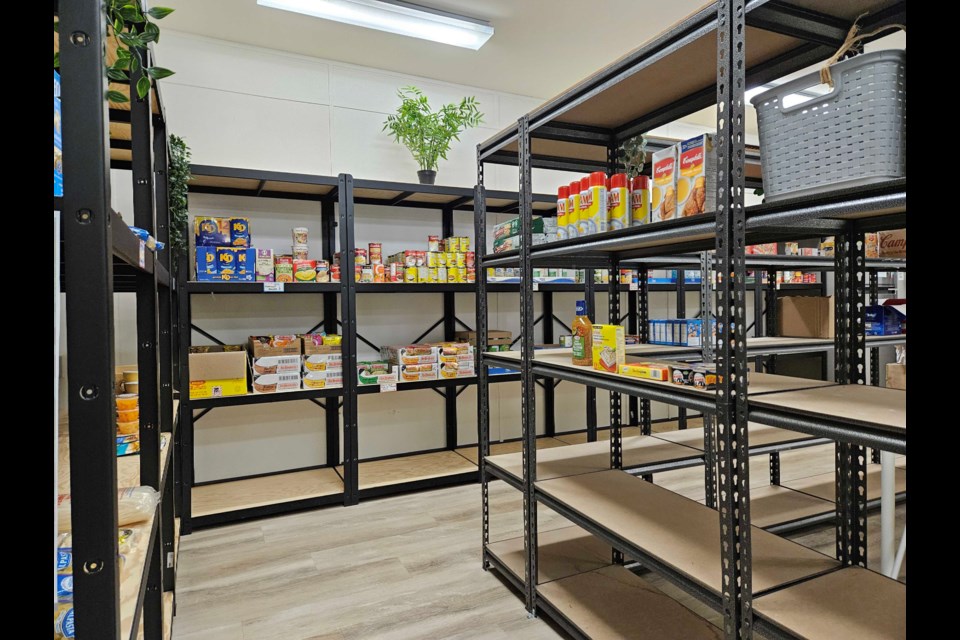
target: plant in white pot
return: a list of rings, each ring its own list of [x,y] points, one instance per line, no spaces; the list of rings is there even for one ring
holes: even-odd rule
[[[475,97],[465,97],[458,103],[445,104],[437,111],[432,110],[425,95],[415,86],[401,88],[398,92],[401,102],[396,113],[388,116],[383,128],[398,142],[407,147],[419,165],[418,177],[421,184],[434,184],[439,159],[446,159],[452,140],[459,140],[459,135],[468,128],[475,127],[482,123],[483,114],[478,110],[478,103]]]

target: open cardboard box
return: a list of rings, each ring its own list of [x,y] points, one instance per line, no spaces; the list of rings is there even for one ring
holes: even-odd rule
[[[189,354],[190,395],[191,399],[243,395],[247,394],[247,355],[242,345],[234,346],[203,347],[203,352]]]

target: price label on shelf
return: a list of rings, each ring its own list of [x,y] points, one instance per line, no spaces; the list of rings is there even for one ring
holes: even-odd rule
[[[139,240],[139,268],[145,268],[145,243],[143,240]]]
[[[263,282],[263,292],[284,292],[284,282]]]
[[[393,392],[397,390],[397,384],[395,383],[380,384],[380,392],[382,393],[389,392]]]
[[[535,282],[532,285],[532,290],[535,291],[539,291],[539,283]]]
[[[638,289],[638,283],[636,282],[632,282],[630,283],[629,284],[629,291],[637,291]]]

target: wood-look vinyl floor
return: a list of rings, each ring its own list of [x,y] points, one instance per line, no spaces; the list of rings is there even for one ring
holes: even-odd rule
[[[177,640],[274,640],[458,639],[474,638],[539,640],[564,636],[545,620],[528,618],[520,600],[494,573],[480,568],[481,508],[479,485],[468,485],[362,502],[353,508],[333,507],[194,532],[181,541],[178,566],[177,609],[172,636]],[[522,535],[521,494],[500,481],[491,483],[491,539],[495,541]],[[833,446],[829,445],[780,454],[783,480],[828,472],[833,466]],[[703,497],[703,469],[696,468],[657,475],[656,482],[697,500]],[[828,525],[789,537],[831,555],[834,547],[833,527]],[[646,578],[716,624],[721,617],[649,573]],[[879,519],[874,513],[868,523],[871,568],[878,569]],[[768,484],[766,455],[751,461],[751,486]],[[540,506],[540,529],[545,530],[568,525],[568,521]],[[906,506],[897,506],[898,532],[905,522]],[[905,580],[905,561],[900,580]]]

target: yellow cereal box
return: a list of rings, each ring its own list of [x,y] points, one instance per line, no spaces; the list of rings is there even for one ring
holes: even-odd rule
[[[593,325],[592,332],[592,350],[593,369],[601,371],[606,371],[612,373],[618,373],[625,363],[625,335],[624,328],[619,325]]]

